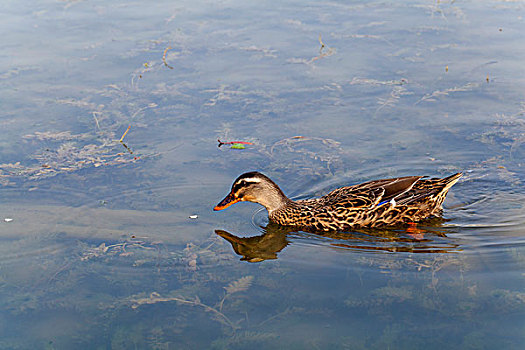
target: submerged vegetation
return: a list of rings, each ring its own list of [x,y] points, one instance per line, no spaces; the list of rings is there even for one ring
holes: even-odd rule
[[[150,4],[75,0],[7,7],[5,48],[0,75],[4,114],[0,119],[0,188],[2,195],[0,226],[0,348],[92,349],[246,349],[250,348],[411,349],[521,349],[524,340],[525,298],[524,208],[525,109],[516,50],[522,24],[522,2],[467,3],[456,1],[386,3],[286,3],[281,7],[252,4]],[[249,204],[213,217],[212,208],[234,176],[251,169],[271,173],[291,197],[309,198],[350,183],[409,174],[436,176],[462,171],[467,175],[452,189],[445,206],[445,219],[427,222],[413,229],[401,228],[320,235],[282,230],[259,220]],[[34,45],[37,39],[50,45]]]
[[[493,334],[477,332],[478,327],[494,327],[504,319],[511,320],[525,315],[525,293],[519,290],[503,289],[498,285],[482,284],[473,273],[484,258],[461,254],[360,254],[355,263],[340,280],[325,279],[323,270],[316,273],[316,279],[321,283],[314,288],[304,276],[307,271],[300,267],[293,270],[281,264],[232,265],[230,247],[219,238],[212,236],[200,245],[189,244],[184,248],[132,237],[116,241],[91,244],[80,242],[76,247],[59,235],[47,239],[47,244],[58,245],[60,254],[50,252],[23,272],[15,265],[2,273],[2,292],[9,307],[4,317],[18,319],[37,315],[44,323],[48,313],[78,315],[89,320],[78,334],[72,337],[81,319],[71,320],[65,337],[50,332],[50,339],[59,348],[82,344],[97,346],[159,348],[189,344],[193,347],[211,346],[216,349],[245,348],[249,343],[269,347],[307,347],[314,343],[321,347],[344,347],[353,344],[362,344],[362,348],[382,348],[387,343],[396,347],[419,346],[412,343],[413,315],[418,315],[418,332],[437,329],[448,337],[436,336],[436,349],[445,344],[460,346],[471,338],[494,345]],[[306,316],[315,328],[324,325],[338,336],[314,338],[309,336],[284,335],[279,329],[291,329],[300,325]],[[356,324],[368,322],[376,318],[376,327],[383,336],[362,334]],[[21,343],[19,339],[4,337],[3,346],[37,346],[33,338]],[[521,336],[507,337],[507,346],[516,347]],[[368,280],[369,270],[381,271],[381,279]],[[41,244],[46,242],[23,240],[16,245]],[[458,332],[456,322],[471,325]],[[187,337],[207,330],[207,337]],[[309,248],[304,253],[320,254]],[[35,327],[44,326],[37,321]],[[105,323],[109,329],[100,328]]]

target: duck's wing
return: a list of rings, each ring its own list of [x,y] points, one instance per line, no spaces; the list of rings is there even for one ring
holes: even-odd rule
[[[450,176],[443,178],[437,178],[425,179],[418,182],[414,185],[412,189],[404,194],[400,197],[398,202],[401,204],[409,204],[418,202],[423,199],[427,197],[440,197],[440,201],[442,202],[448,191],[459,179],[462,175],[462,173],[457,173]]]
[[[323,198],[331,198],[330,202],[345,201],[352,203],[354,208],[373,207],[393,200],[394,202],[401,198],[411,191],[414,186],[422,177],[420,176],[410,176],[404,177],[376,180],[352,186],[340,188],[333,191]]]
[[[388,202],[396,203],[397,202],[401,203],[406,196],[410,194],[416,184],[423,176],[409,176],[407,177],[403,177],[391,179],[379,180],[375,183],[372,180],[371,186],[377,186],[384,189],[385,191],[381,200],[378,205]]]

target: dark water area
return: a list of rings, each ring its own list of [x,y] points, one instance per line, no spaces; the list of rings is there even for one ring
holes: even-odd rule
[[[525,338],[525,80],[524,1],[287,1],[283,2],[203,1],[7,1],[0,6],[0,199],[0,349],[233,349],[521,349]],[[414,175],[441,177],[457,172],[465,173],[445,200],[443,217],[421,223],[416,231],[401,228],[322,234],[293,231],[268,223],[266,212],[253,203],[239,203],[225,211],[212,211],[240,173],[257,170],[271,177],[292,198],[314,198],[339,187],[380,178]],[[240,149],[218,144],[217,140],[251,142]]]

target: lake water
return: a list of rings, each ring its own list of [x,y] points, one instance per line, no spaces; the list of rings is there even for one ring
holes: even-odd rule
[[[525,50],[525,1],[255,1],[27,1],[5,1],[0,8],[0,129],[0,349],[521,349],[525,340]],[[444,218],[423,223],[416,233],[402,229],[320,235],[287,231],[267,223],[266,213],[251,203],[238,204],[225,211],[212,212],[239,174],[254,169],[269,175],[291,198],[312,198],[337,187],[380,178],[410,175],[444,176],[459,171],[466,173],[446,197]],[[217,140],[252,142],[243,149],[219,147]]]

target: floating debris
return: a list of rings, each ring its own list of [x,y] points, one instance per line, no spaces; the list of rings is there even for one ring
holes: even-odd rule
[[[45,142],[36,153],[31,156],[32,164],[24,164],[20,162],[0,164],[0,186],[12,185],[11,178],[24,177],[31,180],[55,176],[62,173],[74,172],[85,168],[128,164],[136,162],[149,156],[138,155],[128,146],[123,141],[131,128],[130,124],[119,140],[112,131],[97,132],[98,137],[91,133],[75,134],[68,131],[56,132],[38,132],[22,137],[26,141],[37,145],[41,142]],[[147,108],[156,107],[155,103],[138,110],[132,117]],[[100,119],[96,118],[99,123],[96,129],[100,127]],[[116,147],[125,147],[125,152],[121,149]]]
[[[424,96],[414,104],[416,105],[422,102],[436,102],[439,97],[448,96],[452,93],[463,92],[468,92],[473,91],[478,88],[479,88],[480,84],[476,83],[472,83],[468,82],[462,86],[449,88],[444,90],[437,90]]]
[[[196,214],[192,214],[194,215],[190,215],[189,218],[192,219],[197,219],[198,217],[198,215]]]
[[[131,125],[129,125],[125,132],[123,134],[119,141],[119,142],[123,142],[123,140],[130,129],[131,127]]]
[[[315,61],[324,57],[327,57],[332,55],[336,52],[335,49],[331,48],[326,46],[322,40],[322,37],[320,33],[318,39],[318,40],[321,46],[319,51],[319,55],[315,57],[314,57],[307,63],[312,63]],[[327,51],[325,52],[322,51],[326,48],[327,48]]]
[[[168,50],[172,49],[171,45],[170,47],[169,45],[164,51],[163,55],[162,60],[165,66],[169,68],[169,69],[173,69],[173,67],[168,64],[166,60],[166,55]]]
[[[219,139],[218,140],[218,147],[220,147],[224,145],[232,145],[231,149],[232,148],[240,148],[238,147],[234,147],[232,146],[239,145],[253,145],[253,143],[244,141],[232,141],[224,142]],[[244,146],[241,148],[245,148]]]
[[[4,222],[8,223],[13,221],[13,219],[11,218],[4,218]]]
[[[373,79],[355,77],[348,83],[351,85],[357,85],[359,84],[376,86],[375,85],[383,86],[402,85],[407,84],[409,83],[408,79],[404,78],[402,78],[398,80],[392,80],[384,81]]]
[[[131,154],[133,154],[133,152],[123,141],[126,135],[130,129],[131,127],[131,125],[128,126],[128,127],[121,137],[119,141],[120,144]]]

